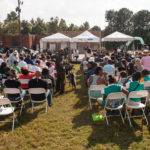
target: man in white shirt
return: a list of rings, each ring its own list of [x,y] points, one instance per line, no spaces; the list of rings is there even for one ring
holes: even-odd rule
[[[24,67],[28,68],[28,66],[26,62],[24,61],[24,57],[22,56],[20,56],[20,63],[19,61],[18,65],[20,68]]]
[[[33,72],[40,71],[41,72],[42,71],[40,67],[38,67],[38,63],[36,63],[33,65],[32,66],[29,70],[29,71]]]

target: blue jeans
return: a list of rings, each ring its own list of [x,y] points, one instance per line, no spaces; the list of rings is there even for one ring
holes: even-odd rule
[[[21,96],[23,99],[26,94],[26,90],[22,90]]]
[[[50,91],[51,90],[47,90],[46,96],[47,98],[48,106],[52,106],[52,101],[51,103],[52,99],[52,95]]]

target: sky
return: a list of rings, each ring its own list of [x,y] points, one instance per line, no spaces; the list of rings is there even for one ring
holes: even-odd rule
[[[105,13],[106,11],[111,9],[118,10],[122,8],[127,8],[134,12],[135,13],[140,10],[147,9],[145,10],[150,10],[150,0],[21,0],[25,3],[21,6],[22,11],[21,14],[21,19],[30,20],[31,20],[31,18],[37,19],[35,18],[39,17],[45,20],[45,21],[49,21],[51,17],[57,17],[65,19],[68,25],[72,23],[79,25],[78,26],[82,24],[87,20],[92,28],[95,24],[99,26],[103,29],[107,26],[107,22],[105,20]],[[0,0],[0,21],[2,21],[7,18],[7,14],[14,10],[15,10],[18,0]]]

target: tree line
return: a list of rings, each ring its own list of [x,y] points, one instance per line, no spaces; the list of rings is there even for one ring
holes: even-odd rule
[[[141,10],[135,13],[132,11],[126,8],[122,8],[118,11],[114,10],[110,10],[106,11],[105,15],[105,19],[108,24],[102,32],[102,37],[114,32],[117,31],[128,34],[134,36],[139,36],[143,38],[145,42],[149,45],[150,41],[150,11],[146,10]],[[44,19],[39,18],[35,19],[31,19],[30,21],[26,20],[22,20],[21,23],[21,33],[24,34],[33,34],[44,35],[48,35],[61,31],[75,31],[94,30],[100,31],[101,29],[99,26],[95,25],[94,27],[90,27],[90,23],[86,21],[82,25],[78,26],[72,23],[69,25],[67,25],[66,21],[62,18],[55,17],[51,17],[49,21],[45,22]],[[0,22],[0,34],[11,34],[13,35],[18,34],[18,16],[15,11],[13,11],[8,14],[7,13],[7,18],[2,22]]]
[[[49,21],[47,22],[43,21],[45,20],[40,18],[34,19],[29,20],[31,21],[26,20],[22,20],[21,23],[21,34],[34,34],[43,35],[47,35],[55,33],[59,31],[83,31],[91,29],[92,30],[100,30],[100,28],[99,26],[95,26],[91,28],[90,27],[89,23],[87,21],[82,24],[83,25],[78,26],[72,23],[69,25],[67,25],[66,21],[63,19],[62,18],[60,19],[57,17],[51,17]],[[3,21],[5,22],[0,22],[0,34],[11,34],[13,35],[18,34],[19,30],[18,27],[18,17],[15,11],[13,11],[8,14],[7,13],[7,18]]]

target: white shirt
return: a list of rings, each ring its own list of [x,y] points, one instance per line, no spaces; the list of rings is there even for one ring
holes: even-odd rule
[[[87,61],[83,61],[83,70],[87,70],[87,66],[88,62]]]
[[[0,58],[0,64],[1,66],[2,62],[4,62],[2,58]]]
[[[28,66],[26,62],[24,61],[20,61],[18,64],[18,65],[20,68],[23,67],[27,67],[28,69]]]
[[[28,70],[32,72],[41,71],[41,70],[42,69],[37,66],[34,65]]]
[[[53,76],[54,72],[54,68],[56,67],[52,66],[49,68],[49,74]]]

